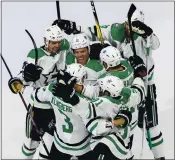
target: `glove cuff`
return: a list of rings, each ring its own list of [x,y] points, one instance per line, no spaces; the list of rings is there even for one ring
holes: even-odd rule
[[[22,85],[23,85],[22,81],[17,77],[13,77],[15,78],[10,78],[8,82],[8,85],[11,91],[15,94],[17,94],[18,93],[16,88],[15,87],[14,85],[13,87],[14,83],[15,82],[16,82]],[[16,90],[16,91],[15,92],[15,90]]]
[[[78,104],[80,100],[79,101],[79,97],[75,94],[70,98],[63,98],[63,101],[70,104],[74,106]]]
[[[125,122],[122,126],[121,124],[121,128],[125,128],[131,121],[132,119],[132,115],[130,111],[126,110],[121,110],[117,115],[115,118],[115,120],[122,118],[126,121]]]

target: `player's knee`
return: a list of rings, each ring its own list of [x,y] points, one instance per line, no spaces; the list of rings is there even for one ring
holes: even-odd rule
[[[94,151],[95,155],[95,159],[102,160],[110,160],[108,159],[113,160],[121,160],[119,159],[113,155],[108,146],[102,143],[98,143],[95,147],[93,151]]]

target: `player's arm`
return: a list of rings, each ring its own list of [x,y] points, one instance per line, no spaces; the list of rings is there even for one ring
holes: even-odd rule
[[[96,136],[99,136],[106,135],[110,132],[113,127],[113,124],[111,119],[104,118],[97,115],[96,110],[96,108],[95,104],[86,100],[81,98],[80,101],[80,103],[73,107],[76,107],[76,111],[78,115],[82,118],[83,122],[90,133]]]
[[[125,105],[129,107],[137,106],[139,104],[144,100],[145,100],[146,91],[143,80],[142,79],[137,77],[138,78],[135,78],[131,86],[132,87],[126,87],[122,90],[121,95],[122,95],[122,99],[118,101]]]
[[[24,86],[28,86],[32,84],[30,83],[37,81],[40,77],[41,71],[42,73],[42,68],[38,66],[35,66],[35,52],[33,48],[29,53],[27,57],[27,59],[23,64],[22,70],[20,72],[17,76],[17,77],[10,78],[10,80],[8,82],[9,87],[13,94],[14,92],[15,94],[21,92]]]
[[[149,26],[148,26],[144,23],[140,21],[133,21],[132,24],[133,31],[141,36],[142,36],[145,41],[145,43],[142,44],[146,47],[146,42],[148,38],[150,38],[150,46],[152,50],[153,48],[153,50],[158,48],[160,45],[160,43],[158,37],[153,33],[153,29]]]
[[[99,87],[96,85],[91,85],[89,84],[83,85],[76,84],[75,83],[74,88],[77,92],[82,94],[87,97],[91,99],[94,98],[98,97],[99,93]]]
[[[40,108],[45,109],[49,108],[47,107],[49,106],[44,104],[50,104],[50,102],[53,96],[52,91],[54,84],[50,83],[52,84],[50,84],[47,86],[38,88],[33,91],[31,95],[31,102],[29,103],[34,104],[36,104],[33,106]],[[49,107],[50,109],[50,106]]]
[[[61,29],[65,31],[65,33],[69,35],[73,33],[73,34],[82,33],[80,32],[85,32],[88,36],[90,39],[90,40],[94,41],[98,40],[97,36],[98,34],[96,26],[87,27],[79,26],[76,24],[76,22],[68,20],[62,19],[58,20],[60,21],[56,20],[51,24],[54,25],[58,25]],[[109,34],[108,34],[110,31],[110,25],[104,25],[106,26],[101,26],[102,34],[104,39],[109,39]]]

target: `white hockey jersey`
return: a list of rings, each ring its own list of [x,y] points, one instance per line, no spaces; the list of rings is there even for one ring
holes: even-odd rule
[[[109,41],[113,46],[118,48],[123,54],[124,59],[125,58],[128,58],[133,55],[131,42],[126,44],[126,34],[125,23],[119,24],[120,23],[116,23],[109,25],[105,25],[101,26],[102,34],[104,39]],[[150,38],[149,49],[148,64],[147,69],[149,74],[148,75],[148,84],[150,84],[150,85],[154,83],[153,75],[154,73],[154,61],[152,57],[152,50],[153,50],[157,49],[160,45],[159,39],[157,37],[154,33],[148,38]],[[133,35],[136,50],[136,54],[142,58],[145,64],[146,64],[147,42],[147,40],[136,34]],[[86,33],[88,36],[92,41],[96,41],[98,39],[95,33],[96,33],[94,30],[94,26],[92,27],[81,27],[81,31]]]
[[[93,134],[97,136],[98,135],[104,135],[108,134],[111,129],[112,128],[106,128],[106,124],[108,124],[109,123],[105,120],[107,119],[97,118],[94,104],[89,102],[89,101],[84,98],[79,96],[80,100],[80,101],[77,105],[73,106],[69,104],[64,102],[59,98],[54,96],[51,91],[52,91],[53,83],[52,83],[48,86],[39,88],[35,90],[32,94],[31,99],[31,103],[35,103],[37,108],[38,107],[38,103],[49,103],[51,104],[55,114],[56,120],[56,125],[55,123],[56,128],[54,134],[54,143],[58,150],[64,153],[74,155],[82,155],[91,150],[90,147],[90,143],[91,135]],[[41,105],[44,109],[45,105]],[[112,126],[112,122],[109,122],[111,126]]]
[[[25,98],[27,101],[31,98],[28,96],[32,94],[30,93],[36,88],[48,85],[50,83],[55,81],[56,79],[56,75],[60,69],[64,70],[66,65],[66,56],[70,51],[69,42],[66,40],[64,40],[59,52],[60,53],[54,54],[52,54],[43,49],[43,47],[39,48],[37,48],[38,52],[38,56],[37,65],[43,68],[42,73],[41,71],[40,79],[35,82],[36,83],[30,82],[25,82],[25,81],[22,76],[22,74],[21,74],[18,76],[22,81],[24,85],[23,94]],[[35,64],[35,62],[36,54],[34,49],[32,49],[29,53],[27,57],[27,59],[25,63],[30,63]],[[48,105],[48,107],[47,110],[49,107]]]

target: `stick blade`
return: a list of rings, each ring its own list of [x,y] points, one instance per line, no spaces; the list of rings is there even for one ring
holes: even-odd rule
[[[136,6],[132,3],[129,9],[128,13],[127,17],[128,15],[128,19],[131,19],[132,15],[136,9]]]

